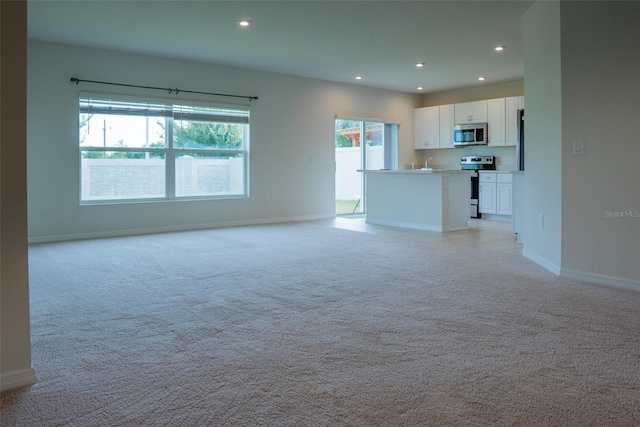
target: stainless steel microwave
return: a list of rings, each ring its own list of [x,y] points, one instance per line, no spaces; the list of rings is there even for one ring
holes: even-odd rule
[[[453,129],[453,142],[454,146],[481,145],[486,145],[488,142],[487,123],[473,123],[469,124],[463,124],[455,125]]]

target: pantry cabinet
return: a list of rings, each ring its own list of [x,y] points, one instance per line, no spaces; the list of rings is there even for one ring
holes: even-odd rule
[[[455,124],[478,123],[487,122],[487,100],[482,100],[480,101],[468,102],[455,104]]]

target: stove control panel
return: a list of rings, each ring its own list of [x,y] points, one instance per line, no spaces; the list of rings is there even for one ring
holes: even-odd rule
[[[461,168],[464,170],[495,170],[495,156],[461,156]]]

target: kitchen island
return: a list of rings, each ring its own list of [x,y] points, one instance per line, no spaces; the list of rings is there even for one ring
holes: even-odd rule
[[[455,170],[364,170],[366,182],[366,223],[422,230],[445,232],[467,228],[470,215],[470,200],[471,192],[470,177],[471,171]]]

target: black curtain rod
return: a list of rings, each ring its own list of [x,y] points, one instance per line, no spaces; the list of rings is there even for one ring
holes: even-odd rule
[[[178,94],[179,92],[208,95],[239,98],[248,99],[249,101],[258,100],[258,96],[251,96],[235,95],[227,94],[196,91],[167,88],[137,85],[118,83],[100,81],[86,80],[73,77],[69,80],[76,84],[83,82],[128,87],[148,89],[167,91],[171,94],[172,93]]]

